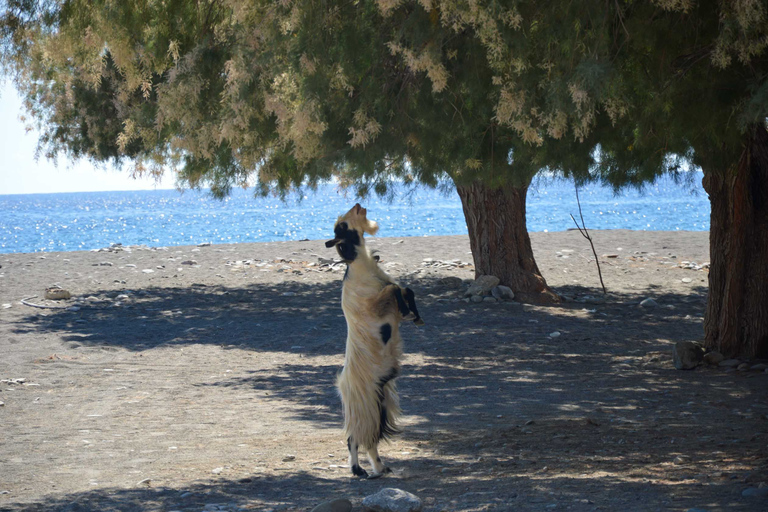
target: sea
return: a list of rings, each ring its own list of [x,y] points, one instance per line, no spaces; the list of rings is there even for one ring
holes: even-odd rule
[[[337,217],[359,201],[367,208],[369,217],[380,223],[379,237],[399,237],[467,234],[467,230],[459,197],[454,189],[448,192],[422,187],[410,189],[394,184],[394,197],[385,199],[372,196],[362,200],[332,184],[322,184],[315,191],[305,190],[282,199],[275,197],[255,197],[252,191],[237,189],[225,200],[213,199],[207,191],[150,190],[141,191],[0,195],[0,253],[21,253],[89,250],[107,247],[112,244],[162,246],[325,239],[332,235],[332,227]],[[578,190],[584,223],[588,229],[621,229],[663,231],[687,230],[709,231],[710,204],[701,184],[701,173],[692,171],[684,180],[663,177],[641,190],[629,189],[617,193],[611,188],[595,184],[585,185]],[[572,215],[581,222],[573,181],[544,177],[534,180],[527,197],[527,227],[532,232],[562,231],[576,227]]]

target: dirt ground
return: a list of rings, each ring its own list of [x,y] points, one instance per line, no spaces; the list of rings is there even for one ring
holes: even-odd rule
[[[401,436],[380,450],[394,474],[375,481],[350,477],[334,379],[343,362],[345,323],[339,303],[343,265],[328,265],[335,253],[318,241],[188,247],[114,249],[110,251],[0,255],[0,510],[123,511],[279,510],[304,511],[333,498],[348,498],[360,511],[362,498],[390,486],[419,495],[426,511],[653,510],[768,510],[768,500],[759,488],[768,482],[768,373],[706,366],[690,371],[674,370],[670,351],[677,340],[702,340],[708,273],[694,267],[708,261],[708,233],[604,231],[593,232],[609,296],[602,304],[592,251],[577,231],[531,234],[537,261],[549,284],[572,300],[552,307],[504,303],[464,303],[452,277],[473,278],[467,237],[371,238],[386,270],[415,291],[425,326],[402,325],[406,354],[399,384],[404,415]],[[43,290],[55,283],[72,292],[70,301],[44,301]],[[648,296],[659,304],[653,309],[637,305]],[[29,304],[66,306],[70,309],[44,309],[22,304]]]

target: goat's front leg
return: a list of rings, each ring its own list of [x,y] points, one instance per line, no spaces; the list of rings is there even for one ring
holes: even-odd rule
[[[376,303],[375,311],[379,317],[383,317],[390,313],[393,306],[396,306],[404,320],[412,320],[418,325],[423,325],[424,323],[419,314],[416,307],[413,291],[409,288],[402,289],[398,285],[391,283],[384,287],[375,299]]]
[[[409,288],[405,288],[405,295],[404,297],[408,307],[413,313],[415,315],[414,322],[417,325],[424,325],[424,322],[421,318],[419,314],[416,306],[414,292]]]

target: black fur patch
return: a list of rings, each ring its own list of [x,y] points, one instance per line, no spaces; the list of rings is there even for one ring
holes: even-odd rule
[[[397,368],[392,368],[388,373],[379,380],[379,390],[378,390],[380,414],[379,439],[388,439],[399,432],[394,426],[389,424],[387,413],[387,409],[384,403],[384,388],[386,384],[398,376],[399,372]]]
[[[415,302],[415,297],[414,293],[410,288],[406,288],[404,297],[408,307],[415,315],[414,322],[418,323],[421,318],[418,312]]]
[[[338,241],[336,248],[339,254],[343,260],[349,262],[354,261],[357,255],[356,247],[360,245],[360,236],[358,232],[354,230],[350,230],[346,222],[340,222],[334,229],[334,233]]]
[[[351,470],[354,475],[360,477],[368,477],[368,473],[358,465],[356,464],[352,466]]]
[[[410,312],[403,297],[402,290],[398,286],[394,285],[395,287],[394,294],[397,304],[399,310],[402,316],[406,316]]]
[[[392,329],[391,325],[387,323],[381,326],[380,331],[382,341],[385,345],[390,340],[392,333]]]

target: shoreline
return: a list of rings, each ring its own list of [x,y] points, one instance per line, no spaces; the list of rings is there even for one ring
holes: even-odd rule
[[[112,245],[118,244],[124,248],[158,250],[189,250],[196,248],[214,246],[219,248],[268,244],[322,244],[325,239],[303,239],[301,240],[281,240],[225,243],[203,242],[196,244],[166,245],[128,244],[117,242]],[[633,233],[644,239],[655,234],[664,237],[676,233],[693,235],[700,234],[706,234],[708,239],[709,230],[659,230],[605,229],[588,229],[589,233],[597,234],[606,233],[609,238],[611,234],[621,234],[623,239]],[[43,255],[110,252],[110,246],[91,249],[80,249],[68,251],[4,252],[0,252],[0,259],[12,255]],[[384,237],[374,236],[366,236],[367,241],[394,239],[403,239],[414,240],[440,238],[468,238],[468,234],[460,234],[456,235],[391,236]],[[560,235],[573,232],[579,233],[577,228],[569,228],[561,231],[528,231],[529,237],[539,239],[551,235]]]

